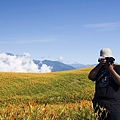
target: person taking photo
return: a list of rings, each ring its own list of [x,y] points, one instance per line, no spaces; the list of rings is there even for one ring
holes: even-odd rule
[[[88,78],[93,81],[95,81],[95,92],[93,100],[92,99],[94,110],[95,108],[95,114],[98,113],[99,119],[100,120],[120,120],[120,65],[118,65],[114,63],[115,59],[112,53],[111,49],[107,48],[104,48],[100,50],[100,57],[98,58],[98,62],[99,62],[90,72],[88,75]],[[104,108],[107,112],[107,116],[105,111],[102,111],[102,114],[100,112],[100,108]],[[101,116],[99,115],[101,114]]]

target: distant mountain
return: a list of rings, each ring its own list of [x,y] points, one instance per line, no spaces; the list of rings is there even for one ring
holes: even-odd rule
[[[91,64],[93,65],[87,64],[88,65],[77,63],[73,63],[75,64],[69,64],[72,66],[77,69],[79,68],[83,68],[91,66],[95,66],[97,64]]]
[[[72,66],[77,69],[78,68],[84,68],[90,65],[79,64],[81,63],[76,63],[74,64],[69,64]]]
[[[14,56],[14,54],[8,53],[6,53],[7,55]]]
[[[45,60],[41,61],[37,60],[33,60],[35,64],[36,64],[40,67],[38,68],[41,68],[42,64],[46,64],[48,66],[52,67],[52,72],[61,71],[70,70],[77,69],[75,67],[68,65],[58,61]]]
[[[11,66],[14,62],[14,68],[16,71],[16,68],[19,72],[22,68],[23,69],[26,71],[32,70],[35,71],[33,70],[37,69],[37,71],[41,71],[41,70],[45,72],[46,72],[46,69],[48,73],[48,71],[55,72],[60,71],[71,70],[75,69],[84,68],[90,66],[94,66],[92,65],[86,65],[78,63],[71,64],[67,64],[57,61],[45,60],[41,61],[39,60],[35,60],[31,59],[29,55],[28,54],[20,55],[16,55],[9,53],[5,53],[9,56],[13,56],[13,58],[12,59],[6,56],[7,57],[3,59],[1,56],[1,60],[6,68],[7,69],[9,65],[10,71],[11,69],[11,67],[13,68],[13,66],[12,66]],[[38,68],[32,68],[36,66],[32,65],[35,64],[39,67]],[[14,70],[12,69],[12,70],[13,72]],[[19,63],[19,67],[18,65]],[[3,56],[4,58],[4,55]],[[26,56],[27,55],[29,56]],[[17,57],[14,57],[15,56]]]

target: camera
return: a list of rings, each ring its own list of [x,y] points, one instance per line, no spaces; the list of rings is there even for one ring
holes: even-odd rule
[[[114,63],[115,59],[112,57],[105,57],[106,61],[106,63],[109,63],[107,64],[112,65]]]

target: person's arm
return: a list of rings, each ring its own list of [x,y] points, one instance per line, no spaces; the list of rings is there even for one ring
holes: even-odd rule
[[[100,62],[96,67],[91,70],[88,76],[89,79],[93,81],[95,81],[96,76],[98,72],[103,65],[105,65],[106,61],[105,59],[102,59],[98,62]]]
[[[93,81],[95,81],[96,76],[101,67],[101,66],[100,62],[98,65],[91,70],[88,76],[89,79]]]
[[[114,70],[114,66],[112,65],[111,64],[108,68],[108,70],[116,83],[120,86],[120,75]],[[120,68],[118,68],[118,69],[120,73]]]

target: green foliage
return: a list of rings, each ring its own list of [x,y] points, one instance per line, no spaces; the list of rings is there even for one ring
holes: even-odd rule
[[[0,101],[3,102],[18,103],[22,101],[27,102],[31,100],[36,102],[39,103],[43,103],[47,102],[51,103],[64,102],[77,102],[81,100],[90,100],[91,102],[94,92],[94,83],[89,80],[87,78],[90,68],[85,68],[87,69],[81,69],[77,70],[60,72],[48,73],[2,73],[1,71],[0,76]]]
[[[3,120],[94,120],[94,114],[91,105],[92,104],[88,101],[81,101],[81,103],[71,103],[60,105],[62,104],[56,105],[48,105],[50,104],[41,105],[35,104],[37,103],[30,102],[26,104],[20,104],[19,106],[11,105],[4,107],[0,109],[0,119]]]
[[[73,70],[61,72],[45,73],[13,73],[1,72],[0,75],[0,120],[93,120],[96,118],[99,116],[94,116],[94,111],[92,105],[92,100],[94,92],[94,84],[92,81],[88,80],[88,74],[91,69],[92,68],[85,68],[83,69]]]

